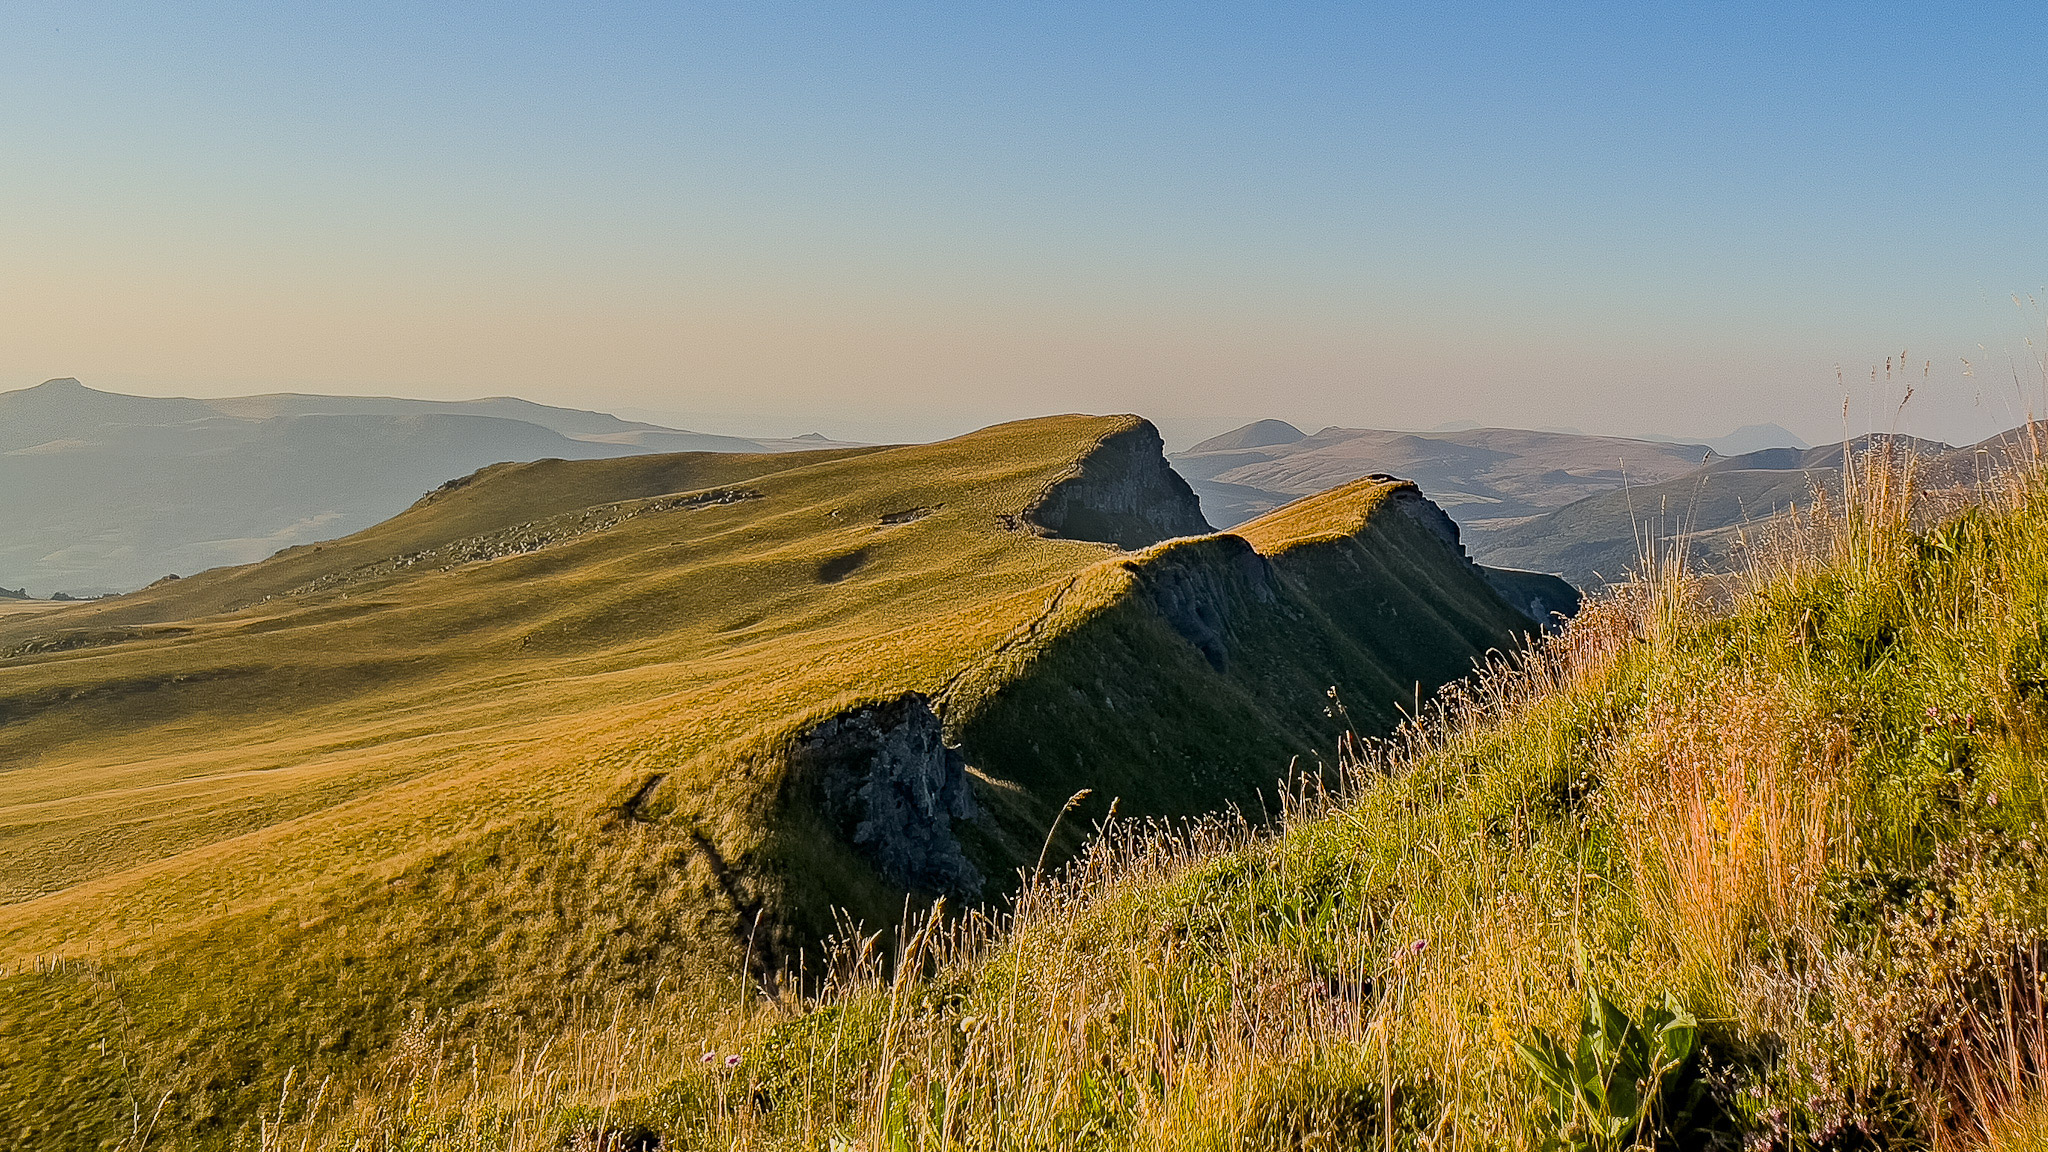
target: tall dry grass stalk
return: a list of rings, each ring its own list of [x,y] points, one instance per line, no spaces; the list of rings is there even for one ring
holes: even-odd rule
[[[1937,1152],[2027,1152],[2048,1147],[2048,975],[2042,968],[2042,946],[2034,943],[1994,974],[1990,996],[1971,996],[1977,989],[1950,988],[1956,1002],[1967,1006],[1938,1064],[1937,1082],[1930,1086],[1948,1101],[1951,1121],[1936,1131]]]
[[[1826,758],[1812,756],[1767,685],[1733,677],[1694,696],[1659,702],[1624,758],[1619,816],[1646,925],[1680,961],[1692,990],[1720,1011],[1732,1010],[1743,969],[1794,941],[1813,949],[1824,947],[1829,935],[1815,899],[1826,869],[1842,859],[1843,817],[1834,771]]]

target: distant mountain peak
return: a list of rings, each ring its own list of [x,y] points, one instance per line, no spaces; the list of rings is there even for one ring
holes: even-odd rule
[[[40,398],[58,398],[70,396],[99,395],[108,395],[86,387],[79,379],[71,377],[62,377],[49,379],[31,388],[21,390],[18,394],[32,394]]]
[[[1740,456],[1761,450],[1779,448],[1806,449],[1811,446],[1796,434],[1776,423],[1759,423],[1742,426],[1723,436],[1715,438],[1683,438],[1654,434],[1637,437],[1651,442],[1700,444],[1710,448],[1718,455],[1724,457]]]
[[[1295,443],[1308,438],[1306,434],[1287,422],[1270,418],[1253,422],[1200,443],[1189,449],[1190,453],[1269,447]]]
[[[1726,456],[1765,448],[1784,447],[1803,449],[1811,447],[1806,441],[1777,423],[1761,423],[1742,426],[1709,444]]]

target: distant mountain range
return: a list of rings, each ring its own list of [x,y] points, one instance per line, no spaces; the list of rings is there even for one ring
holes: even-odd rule
[[[1641,564],[1646,539],[1663,551],[1682,538],[1689,562],[1704,570],[1721,570],[1736,562],[1742,531],[1821,493],[1839,494],[1842,461],[1884,439],[1918,459],[1922,482],[1935,488],[1968,483],[2004,465],[2019,443],[2011,432],[1965,448],[1909,437],[1863,437],[1845,444],[1809,447],[1776,425],[1751,425],[1712,442],[1725,447],[1779,441],[1775,446],[1724,456],[1710,444],[1477,427],[1424,433],[1328,428],[1310,436],[1282,421],[1261,420],[1196,445],[1170,459],[1196,490],[1209,521],[1225,528],[1346,480],[1379,472],[1411,479],[1456,520],[1472,558],[1486,565],[1556,574],[1587,590],[1624,579]]]
[[[1486,428],[1427,433],[1329,427],[1310,436],[1282,421],[1265,419],[1205,441],[1169,459],[1197,491],[1210,522],[1228,526],[1369,473],[1385,473],[1413,481],[1464,526],[1537,515],[1625,484],[1657,483],[1690,473],[1713,453],[1705,444],[1678,444],[1557,432]]]
[[[120,395],[62,379],[0,395],[0,600],[13,588],[39,599],[134,591],[162,578],[263,559],[284,548],[344,536],[401,512],[430,490],[493,463],[683,452],[768,453],[850,446],[815,435],[777,440],[713,435],[506,397],[454,402],[378,397],[275,394],[200,400]],[[1259,419],[1168,458],[1195,490],[1208,521],[1226,529],[1366,475],[1411,479],[1455,520],[1474,559],[1489,565],[1557,574],[1585,589],[1623,578],[1636,566],[1645,535],[1663,540],[1685,531],[1692,559],[1707,567],[1728,564],[1741,529],[1835,484],[1844,446],[1809,448],[1777,424],[1752,425],[1701,443],[1457,425],[1426,433],[1329,427],[1310,435],[1284,421]],[[1971,450],[1912,440],[1917,455],[1976,468]]]
[[[1744,425],[1723,437],[1693,440],[1647,433],[1639,438],[1646,440],[1667,443],[1701,443],[1712,449],[1717,455],[1731,457],[1769,449],[1784,448],[1804,449],[1811,446],[1794,433],[1774,423]]]
[[[836,446],[822,436],[762,440],[704,434],[504,397],[452,402],[373,397],[279,394],[210,399],[140,397],[97,391],[68,378],[0,395],[0,582],[40,596],[131,591],[167,575],[255,561],[291,545],[341,536],[384,520],[442,483],[493,463],[547,458],[588,459],[656,452],[779,452]]]

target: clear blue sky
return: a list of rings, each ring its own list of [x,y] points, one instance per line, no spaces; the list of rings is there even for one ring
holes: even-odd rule
[[[71,374],[101,388],[187,394],[314,388],[452,397],[504,392],[582,406],[650,410],[710,430],[924,436],[1048,410],[1137,410],[1185,430],[1277,415],[1299,423],[1423,427],[1450,420],[1703,435],[1771,419],[1817,441],[1840,432],[1845,391],[1859,431],[1899,394],[1868,375],[1905,349],[1919,390],[1904,424],[1957,441],[2005,426],[2042,398],[2029,347],[2048,270],[2048,155],[2039,6],[1653,6],[1097,5],[21,5],[0,14],[0,388]]]

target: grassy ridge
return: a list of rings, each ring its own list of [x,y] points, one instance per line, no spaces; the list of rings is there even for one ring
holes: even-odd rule
[[[1300,503],[1229,534],[1169,542],[1079,573],[1038,627],[974,669],[945,695],[948,719],[978,768],[1055,802],[1084,787],[1099,795],[1082,820],[1099,816],[1116,797],[1127,815],[1195,815],[1228,801],[1252,807],[1290,758],[1311,766],[1330,753],[1347,723],[1372,733],[1388,729],[1417,697],[1468,672],[1476,655],[1513,644],[1531,623],[1501,600],[1443,539],[1401,508],[1415,493],[1403,482],[1366,479]],[[1342,716],[1327,693],[1335,686],[1339,703],[1355,712]]]
[[[12,901],[0,909],[0,949],[14,965],[60,953],[124,992],[79,1017],[133,1034],[118,1058],[95,1055],[94,1028],[56,1029],[36,976],[16,977],[0,1010],[0,1029],[21,1049],[50,1044],[55,1055],[0,1071],[10,1118],[91,1146],[166,1099],[166,1131],[224,1135],[247,1120],[290,1067],[340,1067],[391,1044],[412,1012],[556,1013],[642,969],[706,988],[740,967],[735,932],[760,905],[776,767],[748,750],[863,696],[932,689],[1038,607],[1025,592],[1101,558],[1102,546],[1003,529],[996,515],[1025,507],[1080,456],[1136,421],[1066,418],[1008,427],[933,447],[748,458],[699,456],[495,468],[356,538],[66,611],[6,621],[0,791],[1,878]],[[655,509],[497,559],[392,566],[391,559],[604,506],[741,484],[753,495],[739,501]],[[658,829],[616,825],[608,811],[653,773],[667,773],[685,799]],[[66,1087],[111,1059],[123,1069],[117,1090]],[[859,569],[822,584],[825,565],[858,552]],[[932,515],[891,524],[893,514],[926,507]]]
[[[891,966],[854,946],[817,996],[743,1005],[678,1037],[647,1018],[562,1033],[570,1049],[609,1052],[605,1078],[564,1065],[554,1088],[487,1061],[440,1073],[423,1063],[388,1065],[379,1095],[316,1113],[279,1109],[289,1131],[339,1142],[441,1134],[453,1144],[520,1148],[647,1132],[683,1148],[1210,1148],[1509,1147],[2038,1148],[2048,1136],[2048,998],[2040,968],[2048,899],[2041,860],[2048,725],[2048,488],[2032,480],[1973,509],[1924,518],[1880,471],[1846,505],[1779,543],[1743,588],[1697,586],[1678,573],[1596,605],[1524,665],[1456,691],[1398,742],[1362,747],[1343,795],[1301,794],[1274,836],[1226,821],[1112,827],[1073,868],[1027,889],[1008,918],[931,923]],[[1671,1071],[1643,1126],[1610,1127],[1589,1096],[1548,1097],[1515,1045],[1575,1033],[1590,989],[1635,1017],[1667,995],[1699,1021],[1702,1051]],[[716,1058],[672,1063],[692,1043]],[[401,1116],[397,1098],[431,1102]]]
[[[1331,750],[1340,721],[1319,711],[1333,682],[1374,721],[1528,627],[1446,543],[1409,516],[1374,513],[1399,486],[1361,486],[1308,509],[1347,519],[1346,531],[1184,540],[1134,554],[1036,531],[1019,517],[1056,485],[1093,474],[1127,498],[1157,437],[1135,419],[1066,417],[998,427],[940,445],[753,457],[686,456],[500,466],[429,496],[400,518],[347,539],[41,617],[0,619],[0,755],[16,768],[0,777],[0,955],[31,969],[0,980],[0,1041],[25,1056],[0,1069],[7,1132],[50,1146],[251,1140],[292,1085],[355,1101],[391,1061],[450,1038],[502,1055],[595,1011],[659,1013],[669,1027],[726,1028],[741,973],[845,909],[874,924],[899,916],[903,898],[836,828],[790,798],[787,757],[792,741],[828,716],[912,692],[933,698],[973,762],[984,818],[959,828],[989,876],[1032,862],[1072,783],[1124,798],[1124,812],[1191,812],[1250,797],[1296,754]],[[1147,521],[1135,505],[1114,511],[1121,532]]]

